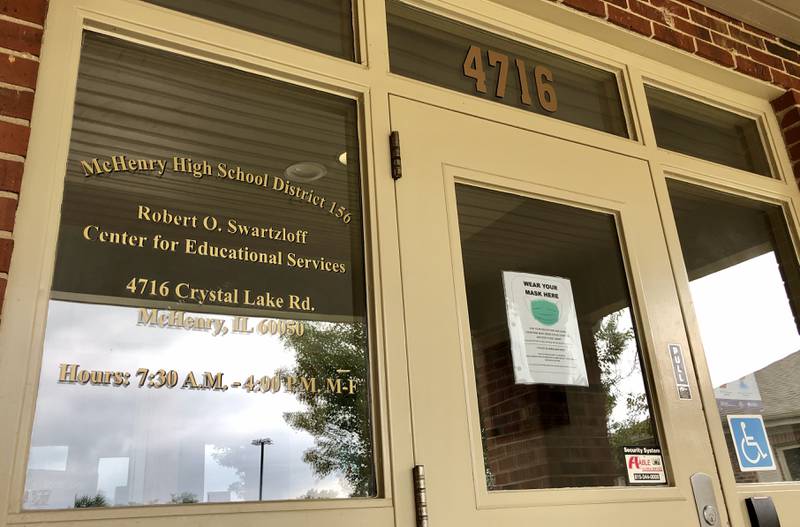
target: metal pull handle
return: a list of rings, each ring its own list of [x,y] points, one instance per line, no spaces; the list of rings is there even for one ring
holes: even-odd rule
[[[416,523],[417,527],[429,527],[428,519],[427,500],[425,474],[424,465],[415,465],[413,468],[413,477],[414,491],[416,510]]]
[[[699,523],[699,527],[718,527],[720,523],[719,514],[715,497],[712,478],[706,474],[702,473],[694,473],[690,479],[697,508]]]

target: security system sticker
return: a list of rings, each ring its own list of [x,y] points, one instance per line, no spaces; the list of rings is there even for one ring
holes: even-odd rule
[[[667,484],[663,460],[660,448],[646,447],[623,447],[624,460],[626,467],[627,481],[629,485]]]
[[[735,446],[738,463],[741,471],[761,471],[776,470],[776,465],[763,420],[762,415],[727,415],[728,422],[733,442]]]

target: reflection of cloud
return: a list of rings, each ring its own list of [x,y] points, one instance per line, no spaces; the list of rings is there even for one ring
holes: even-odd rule
[[[779,266],[773,251],[699,278],[689,284],[713,387],[733,381],[763,368],[791,354],[800,348],[800,339]]]
[[[128,457],[116,457],[114,458],[100,458],[98,461],[98,477],[97,492],[103,494],[108,500],[113,502],[119,487],[125,487],[128,479],[129,461]]]
[[[68,451],[68,446],[46,446],[44,447],[31,447],[29,457],[28,467],[32,470],[66,471]]]
[[[229,449],[247,446],[240,470],[245,474],[243,499],[257,499],[259,450],[249,444],[256,437],[271,437],[275,443],[267,449],[269,463],[265,469],[264,499],[291,499],[320,484],[302,458],[302,453],[314,443],[311,435],[289,428],[282,414],[304,408],[291,393],[249,393],[236,388],[223,392],[180,389],[181,383],[190,370],[201,380],[203,372],[223,372],[225,383],[274,374],[275,370],[295,367],[294,351],[286,348],[278,336],[242,335],[231,334],[215,337],[206,332],[137,325],[138,309],[51,301],[32,443],[34,447],[65,445],[69,450],[67,469],[56,477],[31,463],[26,491],[50,490],[47,508],[71,507],[75,494],[94,494],[100,485],[124,488],[125,503],[168,503],[173,493],[190,492],[204,500],[204,489],[228,489],[230,472],[206,470],[206,444]],[[130,372],[129,387],[58,384],[59,364],[79,364],[81,369]],[[176,389],[139,387],[138,368],[175,370],[181,379]],[[129,461],[124,484],[103,480],[120,476],[104,476],[110,469],[99,469],[99,459],[124,458]],[[226,319],[230,326],[230,315],[205,315]],[[328,486],[335,478],[323,481]]]

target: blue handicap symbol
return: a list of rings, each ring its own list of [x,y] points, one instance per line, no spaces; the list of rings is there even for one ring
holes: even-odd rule
[[[776,470],[775,464],[762,417],[758,415],[728,415],[728,421],[740,468],[743,471]]]

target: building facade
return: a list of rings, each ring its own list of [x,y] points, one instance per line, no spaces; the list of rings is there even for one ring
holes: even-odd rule
[[[0,4],[0,431],[1,525],[91,524],[162,525],[237,523],[297,525],[616,525],[787,526],[800,522],[800,252],[800,10],[789,1],[654,0],[51,0],[6,0]]]

